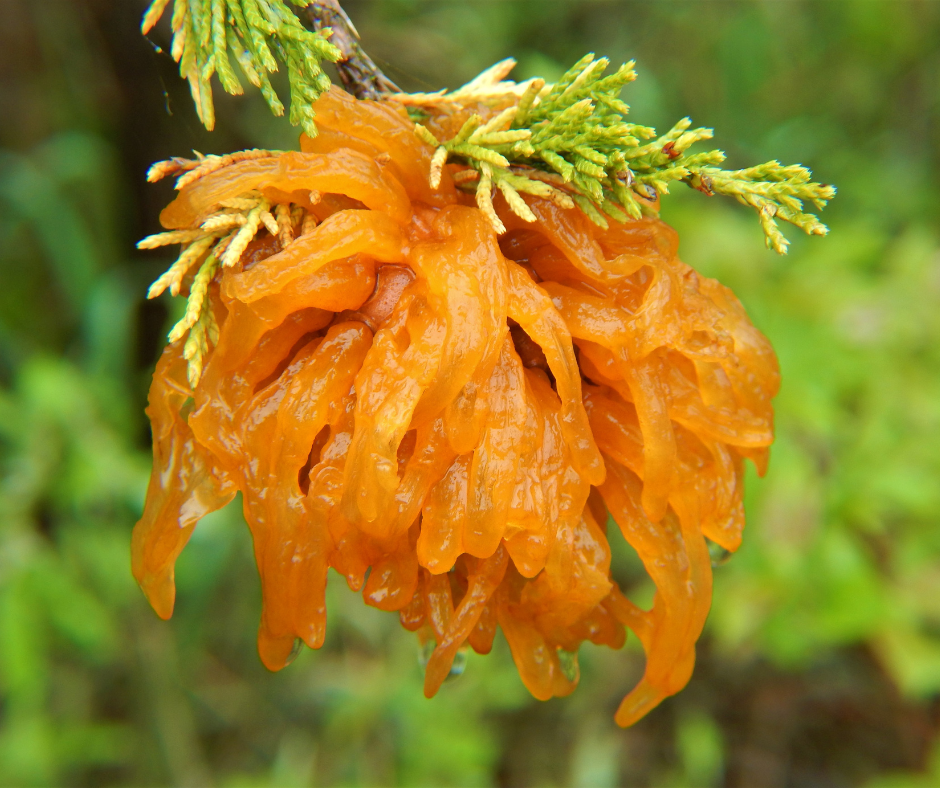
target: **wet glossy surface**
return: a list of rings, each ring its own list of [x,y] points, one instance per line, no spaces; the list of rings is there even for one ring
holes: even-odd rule
[[[295,206],[297,236],[285,249],[264,234],[209,292],[221,331],[196,390],[189,391],[180,346],[168,346],[154,376],[148,412],[154,427],[154,468],[143,518],[133,533],[133,572],[159,615],[169,617],[174,603],[173,565],[199,518],[242,493],[263,587],[260,657],[274,671],[288,663],[298,637],[314,649],[324,642],[326,569],[334,567],[370,606],[397,613],[429,649],[424,693],[435,694],[464,644],[487,654],[497,627],[503,630],[525,685],[538,698],[569,694],[578,682],[576,651],[585,640],[619,649],[632,629],[648,654],[645,677],[623,702],[615,719],[627,726],[687,683],[712,594],[707,538],[733,552],[741,541],[743,459],[765,465],[778,377],[774,353],[728,290],[678,261],[676,233],[652,218],[600,230],[579,214],[527,196],[538,221],[529,225],[495,204],[509,232],[499,239],[467,195],[456,192],[448,173],[437,192],[426,185],[431,153],[399,109],[352,100],[334,89],[316,107],[321,137],[302,140],[303,152],[229,166],[187,186],[161,217],[168,227],[190,227],[222,201],[256,189]],[[627,599],[610,577],[608,510],[658,588],[652,610],[643,611]],[[438,132],[462,118],[432,122]]]

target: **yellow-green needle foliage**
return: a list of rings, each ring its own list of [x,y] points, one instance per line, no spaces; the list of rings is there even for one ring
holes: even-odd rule
[[[168,338],[171,343],[187,337],[184,349],[190,383],[194,387],[200,379],[209,345],[217,343],[218,327],[207,296],[210,284],[218,269],[235,265],[262,227],[280,238],[285,248],[293,239],[293,222],[290,216],[284,217],[280,223],[271,212],[271,204],[258,191],[220,202],[219,209],[201,221],[197,227],[160,233],[142,239],[137,248],[150,249],[179,244],[181,253],[168,270],[152,284],[148,292],[148,298],[156,298],[168,290],[174,297],[186,290],[187,305],[184,315],[171,329]],[[193,160],[178,158],[154,164],[148,174],[148,180],[154,182],[171,175],[177,175],[177,189],[219,169],[241,161],[271,157],[277,152],[256,149],[223,156],[202,156]]]
[[[430,180],[436,185],[447,161],[456,161],[472,168],[459,176],[460,187],[476,192],[477,203],[500,233],[504,229],[491,203],[498,189],[517,215],[530,221],[534,218],[521,194],[540,196],[565,206],[576,205],[597,224],[607,226],[607,216],[621,222],[653,210],[650,201],[668,192],[670,182],[681,181],[706,194],[727,194],[756,210],[769,248],[785,254],[788,243],[777,223],[785,220],[810,234],[821,235],[828,231],[815,215],[804,211],[805,200],[822,209],[835,193],[834,187],[812,182],[810,171],[801,165],[783,166],[775,161],[733,172],[719,168],[726,155],[720,150],[691,153],[692,144],[713,137],[712,129],[692,129],[690,119],[684,119],[659,138],[652,128],[627,122],[628,105],[618,98],[623,87],[636,78],[633,61],[605,76],[609,60],[588,53],[552,86],[537,78],[521,84],[503,80],[515,63],[509,59],[494,66],[457,91],[426,94],[384,93],[381,98],[402,103],[422,118],[422,108],[468,102],[513,104],[487,121],[474,114],[451,140],[440,141],[420,123],[415,131],[436,149]],[[275,115],[283,114],[283,107],[267,76],[278,69],[277,59],[287,65],[291,96],[290,121],[315,136],[313,103],[331,86],[321,61],[339,62],[347,58],[342,50],[328,41],[331,29],[308,30],[283,0],[172,0],[172,53],[189,83],[199,116],[209,130],[215,125],[210,78],[216,73],[225,91],[237,95],[244,91],[228,57],[232,54],[246,78],[261,91]],[[159,19],[171,0],[154,0],[141,24],[146,34]],[[296,7],[323,6],[326,0],[288,0]]]
[[[466,100],[487,101],[515,97],[514,104],[486,123],[474,114],[452,140],[440,141],[420,123],[415,130],[425,141],[438,147],[431,175],[432,184],[439,180],[443,164],[452,159],[476,170],[458,179],[461,187],[477,192],[477,202],[501,232],[503,228],[491,206],[493,190],[499,188],[517,215],[528,220],[531,214],[519,192],[546,196],[558,202],[572,201],[600,226],[607,226],[607,216],[621,222],[650,210],[648,201],[668,192],[670,182],[681,181],[705,193],[730,195],[757,211],[768,247],[785,254],[788,243],[776,221],[787,221],[810,234],[821,235],[828,231],[815,215],[804,211],[804,200],[822,209],[836,192],[832,186],[811,182],[811,171],[798,165],[784,167],[776,161],[733,172],[718,167],[726,157],[721,150],[691,153],[692,144],[713,137],[712,129],[692,129],[689,118],[681,120],[667,133],[657,138],[654,129],[627,122],[628,105],[618,98],[622,88],[637,77],[632,62],[605,76],[609,60],[586,55],[553,86],[536,79],[520,85],[502,80],[514,63],[505,60],[454,93],[389,96],[415,109]]]
[[[188,81],[200,120],[210,130],[214,128],[215,116],[210,79],[216,74],[225,92],[235,95],[243,94],[243,86],[233,67],[230,56],[234,59],[245,78],[260,90],[275,116],[283,115],[284,106],[270,83],[269,74],[278,70],[278,60],[287,68],[291,97],[290,120],[312,137],[316,134],[312,105],[332,84],[321,68],[322,61],[336,62],[341,56],[340,50],[328,41],[330,29],[313,32],[306,29],[292,10],[281,0],[172,0],[173,10],[171,23],[173,34],[171,53],[180,66],[180,73]],[[142,30],[146,34],[160,19],[171,0],[153,0],[142,21]],[[294,6],[305,7],[313,0],[289,0]]]

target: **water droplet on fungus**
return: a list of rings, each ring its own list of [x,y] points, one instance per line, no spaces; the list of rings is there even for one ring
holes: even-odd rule
[[[706,540],[707,542],[712,567],[715,568],[725,564],[733,557],[733,552],[710,540]]]
[[[436,647],[436,643],[432,640],[429,640],[423,643],[419,643],[418,652],[418,663],[423,673],[427,667],[427,665]]]
[[[451,681],[463,675],[467,666],[469,646],[462,646],[456,653],[445,682]]]
[[[580,671],[578,659],[578,653],[567,651],[559,647],[557,653],[562,672],[566,680],[575,684],[579,681],[580,675]]]

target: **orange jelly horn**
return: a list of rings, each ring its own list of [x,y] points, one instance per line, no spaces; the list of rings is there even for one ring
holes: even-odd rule
[[[257,559],[263,605],[257,643],[263,663],[274,671],[287,665],[300,642],[317,649],[325,638],[327,569],[334,568],[369,606],[397,613],[427,653],[424,693],[432,697],[458,668],[462,648],[486,654],[501,629],[526,687],[540,700],[571,693],[579,681],[577,651],[584,641],[619,649],[632,631],[647,654],[644,675],[616,712],[617,723],[629,726],[688,682],[712,597],[708,540],[732,552],[741,542],[743,462],[750,458],[763,473],[773,433],[771,400],[779,385],[775,354],[728,289],[699,275],[679,260],[677,234],[653,217],[596,227],[582,212],[525,193],[534,221],[521,220],[498,195],[492,207],[507,229],[501,236],[466,191],[459,165],[445,165],[438,188],[429,181],[435,149],[421,140],[404,110],[389,103],[358,101],[333,88],[315,105],[321,135],[301,140],[302,152],[231,157],[192,172],[161,220],[182,239],[213,235],[166,275],[172,291],[203,293],[204,303],[187,324],[202,332],[168,345],[155,371],[148,410],[153,429],[154,463],[145,509],[132,537],[133,572],[160,617],[173,613],[175,561],[199,519],[241,493]],[[638,608],[612,577],[610,539],[622,539],[636,552],[657,589],[651,610]],[[471,110],[432,110],[428,126],[451,138]],[[480,104],[472,108],[487,120],[500,109]]]
[[[196,440],[187,422],[185,409],[190,402],[186,373],[186,363],[178,348],[169,347],[164,353],[158,364],[151,387],[147,412],[153,430],[154,460],[143,516],[135,528],[132,541],[133,573],[160,618],[168,619],[172,614],[175,600],[174,564],[200,518],[230,503],[237,490],[236,486],[210,453]]]

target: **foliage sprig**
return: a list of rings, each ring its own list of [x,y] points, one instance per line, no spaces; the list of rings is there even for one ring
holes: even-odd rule
[[[829,232],[815,214],[803,210],[806,200],[821,210],[835,194],[835,187],[811,181],[811,171],[799,165],[785,166],[775,161],[741,170],[722,170],[725,154],[719,150],[690,152],[691,145],[712,138],[712,129],[694,128],[687,117],[659,138],[654,129],[627,121],[629,106],[619,98],[621,90],[636,78],[633,61],[606,75],[610,60],[587,54],[551,86],[536,78],[520,84],[505,79],[515,64],[512,59],[501,61],[455,92],[401,94],[381,73],[372,74],[366,95],[385,89],[378,97],[406,105],[412,110],[452,104],[495,104],[506,107],[488,120],[473,114],[452,139],[441,141],[420,124],[415,128],[420,137],[436,148],[430,175],[432,184],[437,185],[448,160],[467,166],[457,177],[462,188],[476,192],[477,202],[499,233],[505,230],[491,203],[496,190],[503,194],[513,211],[528,222],[535,218],[521,194],[544,197],[566,207],[576,205],[598,225],[640,217],[678,180],[708,195],[724,194],[756,210],[768,246],[783,255],[789,245],[777,222],[786,221],[810,234],[821,235]],[[210,130],[214,125],[211,77],[216,73],[225,91],[235,95],[244,91],[228,57],[231,52],[248,81],[259,88],[276,116],[285,110],[267,76],[279,68],[275,56],[287,66],[291,97],[290,121],[312,136],[316,135],[313,104],[331,85],[320,64],[324,61],[356,65],[349,78],[375,67],[358,49],[355,30],[336,0],[286,0],[297,8],[311,8],[315,31],[308,30],[283,0],[172,0],[172,53],[190,86],[199,117]],[[146,34],[163,15],[171,0],[152,0],[141,25]],[[323,22],[336,20],[341,34],[335,45],[328,40],[333,30]]]
[[[311,136],[317,135],[312,104],[332,85],[321,65],[322,61],[337,62],[343,54],[329,40],[331,29],[308,30],[283,0],[173,0],[171,56],[179,63],[181,76],[188,81],[199,118],[209,131],[214,128],[215,118],[211,81],[212,75],[217,75],[224,90],[230,94],[241,95],[244,88],[232,65],[230,54],[248,82],[259,89],[274,114],[280,117],[284,112],[284,106],[270,82],[269,74],[279,70],[278,61],[286,66],[290,88],[290,120]],[[163,15],[172,0],[153,0],[142,20],[142,30],[146,35]],[[295,6],[305,8],[314,0],[288,0]]]
[[[417,135],[436,148],[431,174],[432,185],[439,183],[444,163],[454,161],[472,169],[458,178],[460,187],[476,192],[477,202],[499,233],[505,229],[492,206],[494,190],[502,192],[513,211],[528,222],[535,219],[520,193],[544,196],[562,204],[574,203],[597,224],[607,227],[607,216],[621,222],[651,210],[649,201],[669,192],[670,183],[680,181],[704,193],[729,195],[757,211],[768,247],[784,255],[788,245],[777,220],[788,222],[810,234],[823,235],[829,231],[814,214],[804,211],[804,200],[822,209],[835,194],[833,186],[812,182],[810,170],[800,165],[784,166],[775,161],[733,172],[719,168],[726,155],[720,150],[689,152],[693,144],[713,137],[712,129],[695,128],[687,117],[659,138],[653,129],[626,121],[630,107],[618,98],[622,89],[637,77],[631,61],[605,77],[609,61],[590,54],[578,61],[554,86],[535,79],[521,85],[502,80],[515,63],[505,60],[453,93],[388,96],[411,107],[431,107],[459,101],[490,101],[511,96],[515,103],[485,122],[480,115],[472,115],[452,139],[440,141],[422,124],[416,126]]]
[[[171,343],[186,339],[183,352],[187,361],[190,384],[195,387],[201,377],[208,349],[218,341],[218,327],[208,299],[209,287],[219,269],[237,265],[246,249],[263,227],[276,237],[283,248],[293,242],[295,235],[309,232],[312,216],[305,217],[297,205],[293,211],[284,205],[274,206],[258,192],[250,192],[223,202],[197,226],[148,236],[138,243],[138,248],[150,249],[179,244],[180,253],[176,261],[149,287],[148,298],[155,298],[168,291],[175,297],[188,287],[186,311],[183,316],[171,329],[168,338]],[[180,188],[212,172],[240,161],[275,156],[277,151],[251,150],[224,156],[200,156],[193,160],[176,158],[153,165],[147,177],[152,182],[173,174],[177,176],[176,189]]]

